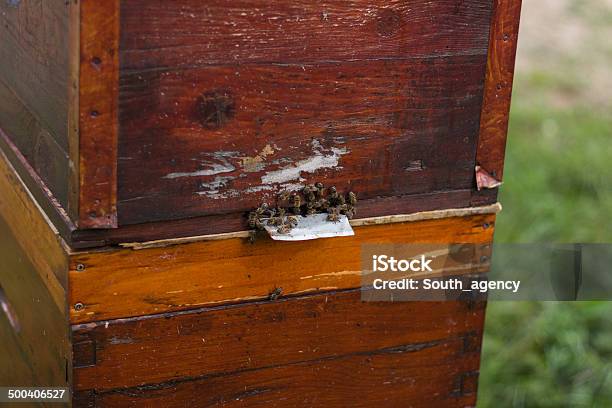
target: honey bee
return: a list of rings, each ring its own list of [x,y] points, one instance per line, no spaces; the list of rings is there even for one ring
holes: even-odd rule
[[[328,194],[327,198],[330,206],[334,206],[338,204],[339,199],[339,195],[335,186],[332,186],[328,188]]]
[[[271,217],[266,221],[267,225],[272,226],[279,226],[283,224],[283,218],[281,217]]]
[[[305,186],[302,191],[303,194],[307,203],[309,202],[313,202],[317,199],[316,198],[314,191],[315,190],[314,186]]]
[[[340,212],[338,208],[330,208],[329,207],[328,212],[327,220],[333,222],[338,222],[340,219]]]
[[[291,226],[287,224],[283,223],[278,227],[277,232],[280,234],[288,234],[291,230]]]
[[[298,222],[298,218],[295,216],[287,216],[286,219],[286,224],[290,226],[290,227],[294,227],[297,226]]]
[[[269,295],[269,300],[276,300],[281,295],[283,290],[281,287],[276,287]]]
[[[278,197],[282,201],[288,201],[290,197],[290,192],[285,190],[286,191],[281,192]]]
[[[302,203],[301,196],[298,194],[294,193],[293,192],[291,201],[293,205],[293,213],[296,214],[300,214],[301,212],[301,207]]]
[[[267,203],[262,203],[255,211],[255,213],[259,216],[263,215],[269,208]]]
[[[329,208],[329,204],[327,200],[323,199],[319,199],[316,203],[315,206],[317,209],[325,211]]]
[[[261,221],[263,217],[263,212],[266,210],[259,208],[250,212],[248,218],[248,223],[250,228],[263,229],[263,225]]]
[[[307,207],[306,214],[308,215],[312,215],[316,213],[315,202],[310,201],[306,203]]]
[[[350,205],[355,206],[357,202],[357,197],[355,193],[353,192],[349,192],[348,195],[348,203],[349,201]]]
[[[250,212],[248,218],[248,224],[250,228],[255,228],[256,226],[257,216],[255,212],[253,211],[254,212]]]

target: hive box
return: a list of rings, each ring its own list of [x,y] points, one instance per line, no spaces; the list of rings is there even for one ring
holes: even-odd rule
[[[310,1],[224,1],[180,0],[171,2],[143,0],[103,1],[23,0],[0,3],[0,123],[2,147],[67,242],[74,247],[101,246],[121,242],[238,231],[245,228],[245,212],[282,191],[320,180],[343,191],[356,191],[360,199],[359,218],[494,203],[496,193],[476,194],[475,165],[501,181],[520,0],[367,1],[314,3]]]
[[[297,406],[364,407],[393,406],[475,406],[485,303],[477,299],[439,302],[361,302],[361,251],[363,244],[472,244],[475,252],[443,274],[481,274],[488,269],[495,222],[497,186],[501,180],[521,0],[357,1],[294,1],[23,0],[0,2],[0,386],[70,386],[73,407]],[[283,192],[318,180],[358,194],[357,217],[350,222],[356,235],[299,242],[277,242],[265,237],[250,241],[245,212]]]
[[[477,250],[461,264],[441,272],[470,275],[488,270],[489,260],[479,254],[490,252],[496,208],[484,207],[464,215],[448,213],[446,218],[354,226],[356,236],[298,242],[278,242],[264,237],[253,243],[243,237],[201,237],[191,242],[146,243],[139,247],[71,250],[50,223],[4,155],[0,156],[0,384],[10,386],[70,386],[73,407],[162,406],[166,407],[203,406],[343,406],[372,407],[385,403],[394,406],[474,406],[485,302],[474,300],[434,302],[362,302],[360,294],[360,246],[375,243],[470,243]]]

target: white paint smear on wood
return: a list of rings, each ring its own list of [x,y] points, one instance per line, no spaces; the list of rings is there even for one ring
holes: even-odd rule
[[[317,150],[314,155],[306,159],[299,161],[293,165],[277,170],[268,172],[261,177],[262,184],[278,184],[296,180],[301,180],[301,172],[313,173],[319,170],[329,168],[334,168],[338,167],[340,157],[350,151],[345,148],[340,148],[332,147],[329,154],[324,154]]]

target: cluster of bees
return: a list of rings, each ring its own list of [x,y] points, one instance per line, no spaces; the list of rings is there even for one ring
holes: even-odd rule
[[[334,185],[326,189],[321,182],[303,187],[300,192],[284,192],[278,195],[278,201],[282,204],[273,209],[266,202],[249,214],[249,227],[262,230],[266,226],[276,226],[278,234],[288,234],[298,223],[297,215],[310,215],[320,213],[327,213],[327,221],[338,222],[341,215],[346,215],[350,220],[355,214],[355,208],[357,201],[356,193],[350,192],[345,196],[339,193]]]

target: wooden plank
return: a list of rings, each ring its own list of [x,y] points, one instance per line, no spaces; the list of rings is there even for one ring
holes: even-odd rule
[[[69,369],[71,354],[66,308],[59,309],[55,306],[57,302],[47,286],[49,282],[42,279],[40,273],[47,273],[32,262],[30,251],[41,251],[40,256],[48,255],[44,237],[40,240],[32,239],[33,235],[24,236],[16,233],[6,221],[3,212],[0,221],[0,296],[7,307],[0,308],[0,383],[4,386],[68,386]],[[41,245],[35,249],[23,239]],[[11,318],[7,319],[5,309],[10,309]],[[27,213],[20,213],[17,215],[27,217]]]
[[[0,130],[3,139],[5,139],[18,151],[23,161],[13,161],[14,165],[24,168],[30,167],[41,181],[45,192],[46,200],[55,201],[62,206],[67,205],[68,195],[68,185],[67,180],[69,173],[69,161],[67,153],[51,134],[48,129],[19,98],[19,97],[0,80]]]
[[[18,175],[22,184],[48,218],[53,226],[57,228],[62,238],[67,242],[71,242],[71,236],[76,227],[63,207],[46,185],[34,168],[32,168],[26,159],[3,131],[0,128],[0,150],[3,155],[1,160],[4,160],[12,166],[11,171]]]
[[[74,254],[71,258],[69,298],[71,305],[81,303],[85,306],[79,310],[71,309],[71,322],[76,323],[166,312],[200,307],[213,304],[264,299],[276,288],[282,288],[285,295],[336,289],[360,287],[361,261],[360,257],[361,245],[368,243],[487,243],[492,241],[495,215],[479,215],[470,217],[359,227],[355,227],[356,236],[310,241],[278,243],[264,237],[251,244],[247,239],[236,238],[219,241],[204,241],[175,246],[134,251],[129,249]]]
[[[0,66],[0,81],[13,91],[49,133],[63,151],[67,151],[67,136],[68,58],[69,49],[65,46],[68,42],[69,8],[64,0],[23,0],[0,2]],[[21,148],[27,148],[28,140],[13,140]]]
[[[271,201],[280,190],[297,188],[298,183],[323,180],[343,191],[353,190],[363,199],[471,188],[485,65],[485,54],[409,60],[331,63],[324,64],[220,66],[170,71],[155,71],[122,75],[120,93],[121,123],[119,170],[119,221],[121,225],[211,214],[247,211],[265,201]]]
[[[68,186],[66,182],[69,167],[67,155],[67,142],[68,50],[66,44],[69,28],[68,6],[61,0],[24,0],[15,2],[0,2],[0,101],[0,128],[19,149],[30,165],[36,171],[56,200],[66,207],[68,198]]]
[[[259,407],[275,406],[282,407],[311,406],[340,407],[406,406],[417,407],[443,407],[474,406],[476,401],[475,383],[479,362],[479,352],[465,352],[463,338],[450,336],[426,343],[412,343],[370,352],[349,354],[341,357],[303,362],[279,366],[272,366],[258,370],[247,370],[225,375],[204,376],[177,381],[112,390],[95,394],[91,406],[100,407],[122,406],[129,407],[154,405],[168,407],[200,406]]]
[[[0,312],[0,333],[3,333],[0,337],[0,380],[4,386],[31,386],[37,383],[35,374],[26,356],[19,343],[19,340],[15,334],[13,328],[9,322],[8,318]]]
[[[46,285],[57,308],[63,313],[66,308],[66,294],[68,263],[67,248],[57,232],[24,185],[19,177],[2,152],[0,152],[0,216],[4,218],[10,229],[22,246],[29,260],[33,264],[41,279]]]
[[[341,0],[328,1],[323,4],[306,0],[298,0],[289,2],[257,0],[214,1],[184,0],[174,1],[170,8],[164,0],[130,0],[121,2],[122,34],[121,32],[122,70],[147,70],[216,64],[235,64],[271,62],[298,64],[319,61],[381,59],[474,53],[485,54],[491,9],[491,0],[441,0],[435,1],[417,0],[407,3],[400,0],[371,1],[357,0],[349,4]]]
[[[499,180],[503,178],[503,167],[514,70],[521,5],[521,0],[495,0],[491,27],[484,95],[476,162],[489,173]]]
[[[70,23],[69,26],[69,40],[68,44],[69,52],[68,115],[68,123],[67,127],[68,135],[68,152],[70,167],[70,171],[68,179],[68,203],[66,209],[71,219],[75,221],[79,219],[79,193],[80,177],[79,173],[80,157],[79,149],[80,141],[80,112],[79,97],[81,52],[80,43],[80,23],[81,19],[80,14],[80,4],[78,1],[68,2]]]
[[[117,226],[117,210],[116,206],[118,109],[117,102],[119,67],[119,0],[106,1],[103,6],[97,0],[82,0],[80,12],[80,44],[79,121],[80,137],[79,152],[80,156],[79,171],[79,228],[112,228]]]
[[[398,223],[413,222],[425,220],[431,220],[452,217],[460,217],[485,214],[496,214],[501,211],[502,207],[500,203],[487,206],[440,210],[420,212],[409,214],[399,214],[357,219],[351,219],[349,222],[352,227]],[[205,235],[140,242],[126,242],[118,245],[124,248],[129,248],[137,250],[196,242],[200,241],[217,240],[221,240],[235,238],[249,238],[254,237],[253,230],[245,230],[236,232]]]
[[[78,230],[73,232],[71,236],[71,243],[74,248],[89,248],[110,245],[115,245],[127,242],[138,242],[204,235],[243,231],[248,228],[247,216],[229,216],[225,214],[212,215],[182,219],[153,222],[142,224],[123,225],[116,229]],[[363,200],[358,201],[358,218],[363,218],[396,214],[407,214],[422,211],[439,210],[447,208],[456,208],[469,207],[472,194],[472,189],[450,191],[439,191],[430,193]]]
[[[273,368],[259,372],[248,372],[231,376],[182,382],[181,383],[129,389],[120,389],[101,394],[88,394],[88,399],[75,403],[75,407],[119,407],[162,406],[167,408],[191,406],[196,407],[222,406],[227,407],[304,407],[317,406],[366,408],[380,406],[427,408],[433,406],[442,408],[469,407],[476,405],[476,392],[459,391],[458,383],[465,376],[475,382],[478,373],[471,368],[478,366],[474,357],[455,357],[445,353],[451,347],[437,346],[426,352],[414,353],[388,352],[374,353],[369,356],[352,356],[327,362],[311,363]]]
[[[116,388],[175,381],[202,376],[228,375],[235,372],[331,358],[348,354],[364,353],[408,344],[436,342],[449,337],[461,337],[470,332],[481,332],[484,319],[484,308],[471,309],[466,302],[362,302],[360,290],[267,302],[209,309],[200,309],[187,313],[177,313],[118,320],[73,326],[74,344],[86,342],[94,344],[89,354],[95,353],[95,358],[83,357],[87,364],[75,370],[75,390],[94,389],[98,391]]]

